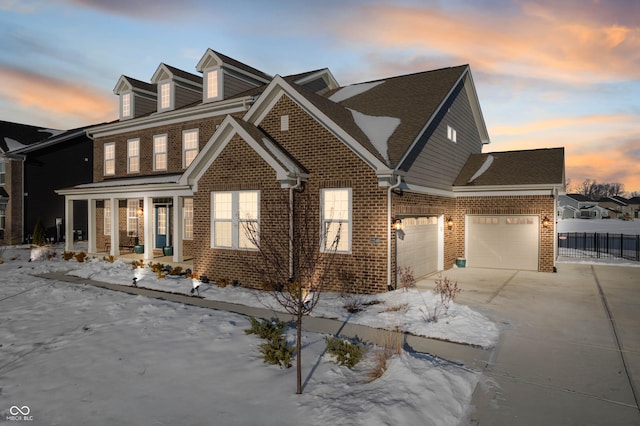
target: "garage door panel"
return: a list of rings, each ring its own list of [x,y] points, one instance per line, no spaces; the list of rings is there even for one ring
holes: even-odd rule
[[[412,218],[403,221],[403,227],[402,231],[398,231],[397,250],[398,268],[409,267],[413,270],[414,277],[421,277],[437,270],[438,256],[438,234],[437,217],[428,218]]]
[[[529,270],[538,270],[539,244],[539,218],[535,216],[505,216],[496,215],[492,216],[468,216],[468,248],[467,259],[469,267],[480,267]]]

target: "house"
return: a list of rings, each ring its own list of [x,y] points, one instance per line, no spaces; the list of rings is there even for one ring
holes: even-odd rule
[[[571,219],[575,218],[588,219],[601,219],[604,217],[608,217],[608,210],[598,205],[598,201],[594,201],[582,194],[561,194],[558,198],[558,216],[562,219]]]
[[[640,196],[635,196],[631,198],[630,198],[627,203],[631,208],[633,212],[634,213],[630,216],[633,218],[639,218],[640,216]]]
[[[246,228],[259,229],[260,241],[288,239],[282,225],[293,235],[310,225],[321,250],[329,250],[333,241],[341,268],[367,277],[357,291],[373,293],[397,286],[397,269],[408,266],[417,277],[452,267],[463,256],[470,267],[494,267],[548,271],[554,270],[556,199],[564,190],[564,152],[563,148],[481,154],[489,139],[469,65],[465,65],[398,76],[341,87],[327,68],[288,76],[272,76],[208,48],[192,74],[161,63],[148,83],[122,75],[114,89],[120,103],[120,120],[87,130],[94,143],[94,181],[57,191],[66,197],[66,221],[73,220],[73,201],[88,201],[88,251],[117,255],[133,247],[146,261],[165,253],[176,262],[191,258],[196,275],[233,280],[250,287],[261,287],[263,278],[246,266],[259,260],[255,242],[246,236]],[[311,209],[305,224],[296,219],[304,198]],[[338,290],[337,277],[332,288]]]
[[[604,197],[598,201],[598,206],[602,207],[608,211],[611,218],[617,218],[621,219],[626,218],[632,218],[635,213],[633,207],[628,204],[628,200],[623,197],[617,196],[613,196],[611,197]]]
[[[64,131],[4,121],[0,121],[0,244],[19,244],[29,240],[38,219],[42,221],[47,237],[56,240],[60,240],[64,232],[64,224],[60,222],[64,216],[64,198],[55,194],[54,189],[84,182],[92,177],[92,142],[87,137],[83,129]],[[86,215],[79,217],[76,229],[86,229]]]

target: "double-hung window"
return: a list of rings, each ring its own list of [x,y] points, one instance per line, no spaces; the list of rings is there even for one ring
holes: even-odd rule
[[[183,238],[187,240],[192,240],[193,238],[193,198],[183,198]]]
[[[4,204],[3,206],[0,206],[0,230],[5,230],[6,222],[6,212]]]
[[[121,100],[121,118],[129,118],[131,115],[131,93],[125,93],[120,96]]]
[[[256,249],[259,232],[259,191],[222,191],[211,193],[212,226],[211,233],[212,237],[211,242],[211,248],[252,249]]]
[[[160,84],[160,109],[163,110],[169,109],[171,106],[171,83],[167,82],[165,83]]]
[[[139,200],[137,199],[127,199],[127,231],[130,236],[137,236],[138,232],[139,216],[138,218]]]
[[[348,253],[351,251],[352,193],[351,188],[329,188],[331,189],[321,189],[321,251],[334,251],[340,253]]]
[[[0,184],[5,184],[6,182],[6,163],[2,160],[0,160]]]
[[[158,135],[154,136],[153,140],[154,144],[153,148],[154,150],[153,157],[154,165],[154,170],[158,171],[163,170],[167,170],[167,134],[163,135]]]
[[[208,100],[212,100],[217,99],[219,95],[219,91],[218,86],[219,85],[218,78],[218,69],[213,69],[215,70],[210,70],[205,73],[206,95],[205,101]]]
[[[106,143],[104,146],[104,175],[115,175],[115,143]]]
[[[198,144],[198,136],[199,132],[198,129],[192,129],[183,131],[183,168],[187,168],[193,161],[197,155],[199,147]]]
[[[128,173],[138,173],[140,170],[140,139],[132,139],[127,141],[127,159]]]

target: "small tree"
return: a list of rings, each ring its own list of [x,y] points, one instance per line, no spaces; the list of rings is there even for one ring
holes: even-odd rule
[[[278,202],[269,204],[273,214],[280,219],[273,222],[273,228],[261,233],[256,222],[251,220],[241,221],[245,236],[258,250],[259,260],[247,266],[254,270],[258,276],[262,277],[264,289],[270,292],[280,306],[295,318],[296,334],[296,346],[297,394],[302,394],[301,350],[303,317],[310,314],[318,302],[329,274],[332,270],[334,257],[339,242],[340,228],[332,240],[328,241],[327,231],[321,234],[318,225],[318,218],[308,193],[297,194],[293,190],[289,197],[295,197],[295,203],[291,203],[287,196]]]
[[[44,228],[42,222],[40,218],[38,218],[35,225],[33,233],[32,240],[33,244],[40,246],[46,245],[45,244],[45,237]]]

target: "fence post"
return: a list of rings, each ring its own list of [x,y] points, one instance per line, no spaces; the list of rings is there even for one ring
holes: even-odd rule
[[[620,258],[624,259],[624,234],[621,233],[620,236]]]
[[[636,261],[640,261],[640,235],[636,235]]]
[[[596,231],[596,233],[594,233],[594,249],[596,252],[596,256],[599,260],[600,256],[600,246],[599,235]]]

